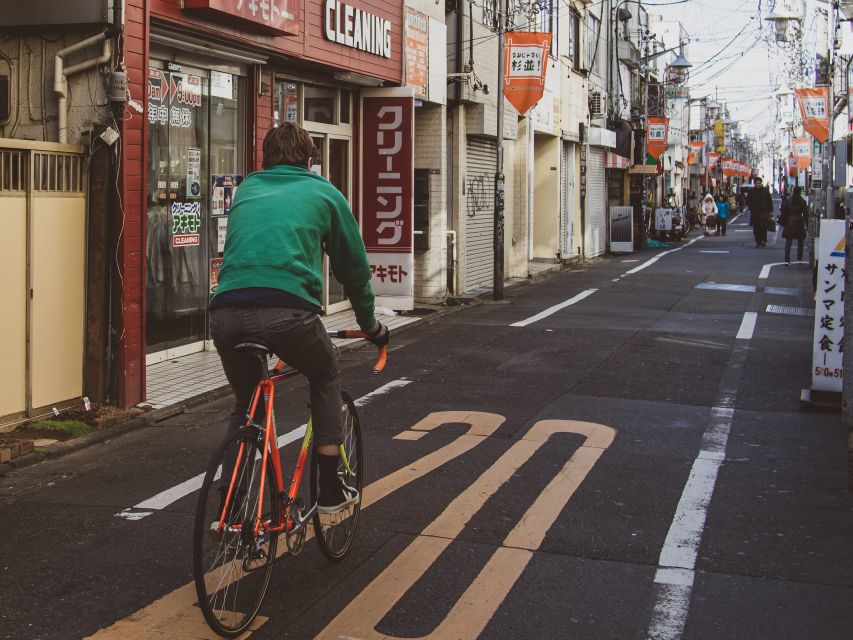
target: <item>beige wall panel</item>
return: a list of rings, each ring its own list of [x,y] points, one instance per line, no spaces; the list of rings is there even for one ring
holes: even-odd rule
[[[556,137],[536,135],[534,146],[534,246],[533,257],[543,259],[556,259],[559,252],[559,197],[560,193],[559,174],[559,163],[560,139]]]
[[[0,196],[0,275],[0,287],[3,311],[0,315],[0,424],[3,416],[23,412],[26,408],[26,219],[27,200],[25,196]]]
[[[81,396],[84,349],[85,275],[85,197],[56,197],[35,195],[34,199],[33,226],[32,381],[33,407],[41,407]]]

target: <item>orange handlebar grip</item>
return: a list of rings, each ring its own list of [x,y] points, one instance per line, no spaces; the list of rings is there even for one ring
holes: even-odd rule
[[[373,373],[377,374],[381,373],[384,369],[386,365],[387,361],[387,346],[382,346],[379,350],[378,358],[373,368]]]

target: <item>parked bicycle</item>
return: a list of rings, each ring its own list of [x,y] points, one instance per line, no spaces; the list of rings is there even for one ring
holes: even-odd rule
[[[283,368],[282,362],[271,373],[268,368],[269,346],[257,340],[248,340],[236,347],[256,359],[262,372],[248,408],[245,426],[222,442],[210,460],[198,499],[193,536],[193,570],[199,606],[210,627],[222,637],[236,637],[248,628],[257,615],[269,587],[273,565],[278,555],[279,535],[284,534],[287,552],[294,556],[300,554],[307,537],[308,522],[312,523],[315,536],[323,554],[332,561],[340,561],[351,548],[358,524],[364,474],[363,447],[360,424],[354,403],[348,394],[342,392],[343,434],[338,473],[347,485],[358,490],[358,500],[337,514],[321,514],[316,507],[319,488],[317,454],[313,447],[313,427],[309,418],[289,487],[285,490],[281,459],[278,446],[274,408],[274,386],[277,382],[300,375],[296,370]],[[300,499],[300,484],[310,456],[309,503]],[[387,356],[386,347],[381,347],[373,371],[379,374],[384,368]],[[364,332],[347,330],[329,333],[338,338],[364,338]]]

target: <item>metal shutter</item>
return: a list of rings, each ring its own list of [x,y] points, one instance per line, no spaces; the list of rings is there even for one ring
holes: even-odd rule
[[[466,231],[465,244],[465,277],[464,290],[468,291],[493,284],[494,184],[497,156],[496,143],[492,141],[469,137],[467,141],[467,159],[465,181]]]
[[[574,151],[570,143],[562,142],[562,156],[560,180],[560,243],[559,248],[561,258],[567,258],[574,255],[573,227],[574,181]]]
[[[587,167],[585,250],[586,257],[592,257],[603,255],[606,250],[606,194],[605,171],[605,150],[590,146]]]

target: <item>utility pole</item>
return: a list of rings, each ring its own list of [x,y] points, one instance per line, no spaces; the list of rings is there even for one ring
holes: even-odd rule
[[[827,165],[824,177],[824,182],[826,186],[826,218],[834,219],[834,144],[833,140],[835,115],[834,110],[834,73],[835,57],[834,53],[835,31],[834,25],[835,11],[835,6],[833,2],[827,9],[828,14],[827,21],[828,29],[827,40],[828,48],[827,52],[828,84],[828,101],[829,135],[827,143]]]
[[[497,114],[496,149],[496,170],[494,178],[494,209],[493,232],[493,300],[497,301],[504,300],[504,224],[505,192],[505,178],[503,168],[503,144],[504,110],[505,76],[504,64],[505,36],[508,15],[507,0],[501,0],[501,8],[497,18],[498,36],[498,71]]]

